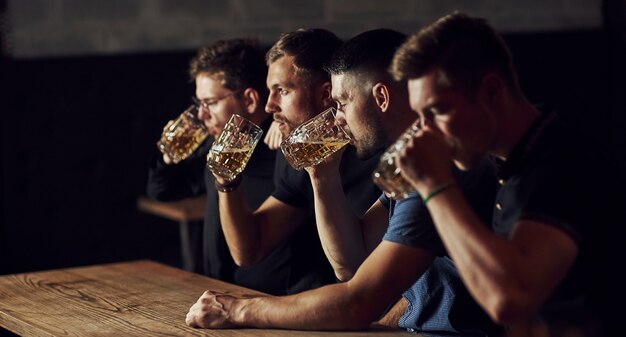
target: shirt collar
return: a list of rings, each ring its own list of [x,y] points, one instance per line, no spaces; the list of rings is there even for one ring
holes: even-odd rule
[[[515,146],[505,161],[497,160],[498,168],[499,166],[498,178],[505,180],[509,178],[510,176],[518,166],[526,161],[529,155],[535,147],[539,139],[548,126],[554,122],[556,118],[556,113],[552,112],[547,113],[543,113],[534,121],[520,140]]]

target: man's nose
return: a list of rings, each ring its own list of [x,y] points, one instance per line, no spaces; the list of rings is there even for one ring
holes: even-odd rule
[[[347,123],[345,119],[345,114],[342,112],[344,111],[336,110],[335,111],[335,119],[337,123],[342,125]]]
[[[198,110],[198,119],[203,120],[209,120],[211,116],[211,115],[207,108],[201,107]]]
[[[271,114],[279,112],[279,108],[277,104],[275,102],[272,96],[273,95],[270,95],[265,106],[265,110],[266,112]]]
[[[430,119],[426,118],[419,118],[418,122],[417,120],[417,125],[422,129],[428,128],[428,127],[432,126],[432,122]]]
[[[343,126],[343,125],[347,125],[347,123],[345,111],[341,110],[335,108],[335,119],[336,123]]]

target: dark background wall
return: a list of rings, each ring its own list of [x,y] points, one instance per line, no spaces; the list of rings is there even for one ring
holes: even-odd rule
[[[136,212],[135,199],[145,190],[147,162],[156,151],[155,143],[164,123],[187,105],[194,90],[187,79],[186,66],[191,53],[180,53],[26,60],[7,60],[3,63],[2,138],[2,221],[0,243],[3,273],[145,257],[177,263],[177,230],[173,223]]]
[[[34,1],[32,25],[5,22],[10,11],[6,1],[0,1],[3,54],[0,69],[0,274],[146,258],[174,265],[180,264],[177,228],[174,223],[137,211],[135,199],[145,191],[147,163],[156,152],[155,143],[165,122],[187,106],[194,89],[186,74],[188,61],[198,46],[193,40],[188,45],[172,44],[170,49],[152,42],[141,50],[105,48],[107,39],[94,39],[102,44],[71,46],[65,49],[49,41],[62,41],[57,31],[36,39],[33,31],[46,27],[39,21],[58,22],[47,18],[46,11],[59,14],[64,7],[58,4],[73,4],[87,17],[77,2],[67,1]],[[524,15],[525,2],[506,2],[506,9],[492,1],[480,1],[482,13],[493,13],[497,19],[505,9],[508,13],[521,12],[520,17],[526,20],[518,29],[503,29],[506,39],[512,49],[523,89],[534,102],[547,104],[557,109],[566,120],[581,129],[581,136],[598,138],[612,151],[622,168],[626,167],[624,51],[624,1],[598,2],[599,22],[583,19],[570,23],[561,17],[561,27],[548,26],[537,11]],[[331,25],[344,39],[365,29],[388,25],[384,22],[364,23],[355,19],[341,26],[336,18]],[[433,8],[430,19],[405,18],[398,29],[410,34],[435,17]],[[297,15],[292,24],[275,25],[263,41],[268,44],[278,36],[277,31],[294,29],[298,24]],[[349,9],[349,2],[339,1],[330,8],[340,14]],[[200,34],[198,40],[204,43],[225,36]],[[314,27],[316,20],[301,16],[302,26]],[[89,26],[80,20],[80,27],[75,27],[78,41],[85,37],[80,28]],[[532,28],[533,15],[537,16],[541,29]],[[415,10],[413,2],[399,2],[398,8],[404,5]],[[233,10],[240,1],[230,1],[229,14]],[[139,7],[129,13],[146,16]],[[554,1],[561,4],[593,3]],[[507,28],[505,19],[494,20]],[[57,23],[59,29],[72,30]],[[183,7],[196,2],[181,2]],[[12,34],[6,26],[16,28]],[[266,21],[276,21],[271,15]],[[129,35],[141,35],[132,30]]]

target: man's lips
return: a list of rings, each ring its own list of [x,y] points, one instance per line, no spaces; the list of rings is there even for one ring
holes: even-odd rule
[[[285,120],[276,116],[275,115],[273,121],[279,124],[279,129],[283,129],[283,128],[287,127],[287,124]]]
[[[215,138],[218,136],[219,136],[220,131],[217,129],[213,127],[207,127],[208,131],[209,134]]]

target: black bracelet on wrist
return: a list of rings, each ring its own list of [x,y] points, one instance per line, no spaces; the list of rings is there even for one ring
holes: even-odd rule
[[[226,193],[229,192],[233,191],[238,188],[242,180],[242,175],[238,175],[234,180],[230,181],[225,184],[221,184],[216,180],[214,180],[214,184],[217,191]]]

